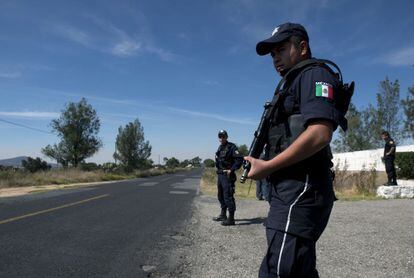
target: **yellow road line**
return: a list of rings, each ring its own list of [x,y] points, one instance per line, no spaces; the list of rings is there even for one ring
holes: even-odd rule
[[[3,224],[10,222],[19,220],[25,218],[41,214],[53,211],[60,209],[69,207],[87,202],[98,199],[102,198],[107,197],[110,195],[108,194],[103,194],[105,195],[101,195],[87,199],[82,200],[77,202],[71,203],[56,207],[31,213],[3,220],[0,221],[0,225]]]

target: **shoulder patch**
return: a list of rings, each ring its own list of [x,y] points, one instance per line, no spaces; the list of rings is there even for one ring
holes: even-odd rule
[[[237,150],[235,150],[235,154],[237,154],[238,156],[239,152],[238,150]]]
[[[330,100],[333,100],[333,87],[331,84],[324,82],[316,82],[315,85],[315,96],[318,97],[322,97],[326,98]]]
[[[393,141],[389,141],[390,144],[394,144],[394,142]]]

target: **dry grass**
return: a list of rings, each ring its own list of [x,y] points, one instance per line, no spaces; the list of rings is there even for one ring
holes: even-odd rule
[[[387,176],[385,172],[378,172],[373,169],[369,170],[357,171],[340,171],[336,170],[335,173],[334,187],[337,197],[341,200],[362,200],[381,199],[378,197],[376,197],[376,189],[387,181]]]
[[[217,176],[215,168],[205,168],[202,177],[200,186],[200,190],[203,194],[208,195],[217,196]],[[240,183],[239,178],[242,174],[242,170],[238,170],[236,173],[238,178],[235,185],[235,198],[247,198],[252,199],[256,198],[256,186],[255,181],[251,182],[251,180],[247,180],[245,184]]]
[[[365,200],[380,199],[382,198],[376,197],[376,189],[387,181],[387,177],[385,172],[377,172],[372,170],[358,171],[338,171],[337,169],[334,184],[335,192],[339,200]],[[205,168],[201,182],[200,189],[203,194],[215,196],[217,195],[217,175],[214,168]],[[241,184],[238,178],[236,184],[236,191],[235,198],[247,198],[254,199],[256,196],[255,187],[255,181],[248,180],[245,184]],[[237,173],[237,177],[241,176],[241,169]]]
[[[151,176],[161,175],[167,173],[171,173],[184,170],[179,168],[175,169],[153,169],[133,172],[129,174],[117,173],[106,173],[102,170],[92,171],[82,171],[75,168],[69,169],[53,169],[49,171],[42,171],[34,173],[30,173],[22,171],[0,171],[0,188],[15,187],[33,186],[55,184],[65,184],[106,181],[128,179]]]

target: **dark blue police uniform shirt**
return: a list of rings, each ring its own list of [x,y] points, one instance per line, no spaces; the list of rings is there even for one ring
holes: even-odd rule
[[[304,161],[279,171],[281,178],[274,183],[270,209],[267,222],[267,227],[298,235],[307,238],[315,240],[319,237],[326,224],[325,216],[329,217],[329,213],[335,199],[329,169],[332,165],[330,157],[320,151]],[[335,95],[338,91],[339,81],[330,70],[322,66],[316,65],[305,69],[294,78],[283,98],[282,108],[286,114],[302,114],[305,128],[314,120],[330,120],[335,130],[339,124],[340,114],[335,107]],[[294,175],[284,175],[284,173],[294,173]]]
[[[340,119],[340,113],[335,107],[335,101],[339,83],[338,79],[326,68],[322,66],[316,65],[305,69],[296,77],[291,86],[291,92],[300,104],[299,108],[305,122],[305,127],[312,121],[321,119],[330,121],[333,125],[334,131],[337,127]],[[320,88],[328,90],[328,92],[318,95]],[[332,90],[332,96],[329,96],[329,88]]]
[[[388,138],[385,143],[384,152],[384,158],[394,158],[395,156],[395,149],[394,150],[390,155],[386,155],[391,149],[391,148],[396,148],[396,146],[395,142],[392,138]]]
[[[226,170],[230,169],[231,171],[235,171],[241,167],[243,160],[241,155],[238,150],[237,146],[234,143],[227,141],[225,145],[219,145],[215,158],[216,166],[218,170]],[[220,152],[222,151],[226,151],[223,161],[222,161],[220,157]]]

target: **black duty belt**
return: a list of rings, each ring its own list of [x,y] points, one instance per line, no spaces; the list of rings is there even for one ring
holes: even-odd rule
[[[223,171],[227,170],[226,171],[231,169],[226,169],[228,170],[224,169],[220,169],[215,172],[218,174],[227,174]]]

